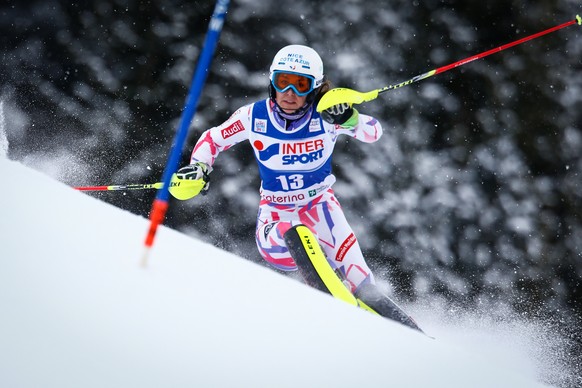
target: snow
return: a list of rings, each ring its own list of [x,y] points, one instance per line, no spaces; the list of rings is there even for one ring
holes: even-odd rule
[[[0,174],[3,178],[0,225],[0,387],[76,387],[322,387],[543,387],[539,375],[556,371],[543,371],[535,355],[549,349],[530,340],[540,334],[537,329],[519,326],[506,330],[485,320],[465,317],[449,327],[427,308],[417,310],[417,321],[434,339],[343,303],[287,277],[165,227],[160,227],[146,267],[140,266],[148,220],[95,199],[16,162],[0,157]]]
[[[6,158],[8,153],[8,142],[6,132],[5,124],[4,101],[0,99],[0,158]]]

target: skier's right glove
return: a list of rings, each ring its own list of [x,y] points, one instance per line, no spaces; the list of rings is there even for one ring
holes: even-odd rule
[[[209,175],[212,171],[212,167],[202,162],[196,162],[189,165],[183,167],[179,169],[176,173],[176,178],[184,180],[198,180],[202,179],[205,183],[205,185],[202,189],[201,193],[205,195],[209,187]]]

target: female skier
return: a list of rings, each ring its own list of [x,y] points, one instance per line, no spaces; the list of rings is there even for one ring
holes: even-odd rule
[[[204,132],[193,149],[190,164],[178,170],[178,179],[207,179],[218,154],[243,141],[249,141],[254,151],[261,179],[260,200],[256,230],[256,242],[261,256],[272,266],[283,271],[294,271],[298,268],[285,243],[284,235],[293,226],[303,224],[313,232],[332,267],[340,272],[347,287],[370,307],[380,314],[416,328],[414,323],[374,286],[375,280],[364,258],[356,237],[346,219],[332,188],[335,178],[332,172],[332,152],[339,135],[346,135],[367,143],[376,142],[382,134],[382,127],[375,118],[362,114],[347,103],[334,106],[320,113],[314,108],[319,100],[330,88],[330,83],[325,79],[322,60],[314,49],[302,45],[290,45],[281,49],[275,56],[270,67],[269,98],[241,107],[225,122]]]

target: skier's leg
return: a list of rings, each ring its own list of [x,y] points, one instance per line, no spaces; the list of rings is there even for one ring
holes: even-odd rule
[[[297,255],[302,252],[289,246],[289,240],[284,237],[288,232],[304,222],[310,226],[304,225],[313,235],[315,243],[320,247],[325,240],[321,241],[313,230],[319,220],[328,218],[322,210],[322,197],[320,196],[305,206],[301,207],[267,204],[263,203],[260,207],[257,221],[256,240],[258,249],[262,257],[272,266],[283,271],[294,271],[298,269],[298,262],[303,263],[303,267],[299,269],[300,274],[305,282],[315,288],[322,289],[309,280],[319,275],[313,273],[313,268],[309,266],[309,260],[301,260],[307,258],[304,253],[298,259]],[[319,227],[326,237],[330,235],[328,227]],[[296,232],[294,241],[299,242]],[[336,270],[337,266],[331,265],[332,270]],[[295,244],[296,248],[302,244]],[[352,286],[347,286],[350,291]]]
[[[416,323],[387,296],[379,290],[375,283],[375,279],[364,258],[358,242],[353,231],[348,223],[340,206],[331,189],[326,195],[325,201],[321,203],[319,213],[311,212],[311,217],[304,215],[300,218],[303,223],[307,223],[311,220],[316,219],[313,215],[320,214],[317,218],[318,222],[312,222],[311,228],[316,231],[320,244],[333,268],[337,268],[349,284],[349,287],[359,301],[362,308],[376,313],[386,318],[397,321],[415,329],[420,330]]]
[[[362,283],[375,283],[374,277],[365,260],[354,232],[347,221],[339,203],[335,197],[332,190],[328,190],[316,206],[303,210],[299,213],[301,223],[310,228],[316,235],[322,249],[326,255],[333,269],[338,269],[341,275],[347,281],[347,285],[353,293]]]
[[[282,271],[289,272],[297,270],[297,266],[286,245],[284,239],[284,234],[293,226],[299,224],[298,218],[295,212],[291,211],[296,207],[281,205],[274,205],[267,203],[260,203],[257,220],[256,235],[256,242],[258,250],[265,261],[275,268]]]
[[[282,271],[296,271],[297,267],[295,262],[291,256],[282,236],[292,227],[292,222],[277,221],[273,221],[262,225],[259,225],[256,231],[256,241],[259,252],[265,261],[274,267]]]
[[[358,302],[352,293],[342,280],[330,265],[315,236],[309,228],[302,224],[290,228],[285,234],[284,239],[289,250],[297,265],[298,271],[305,283],[319,290],[330,294],[337,298],[358,307]]]
[[[294,226],[303,224],[313,232],[326,256],[332,269],[336,270],[351,292],[355,291],[358,286],[364,282],[374,282],[374,278],[365,261],[356,238],[331,190],[330,190],[306,205],[299,208],[292,206],[265,204],[260,204],[257,222],[256,239],[258,249],[262,257],[272,266],[283,271],[293,271],[298,270],[296,264],[286,245],[284,238],[285,233]]]

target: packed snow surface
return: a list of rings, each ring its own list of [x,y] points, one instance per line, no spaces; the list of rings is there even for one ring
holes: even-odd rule
[[[540,387],[548,374],[554,373],[552,363],[537,357],[547,344],[535,342],[541,333],[526,326],[500,328],[480,318],[460,318],[456,325],[444,323],[430,308],[412,308],[419,323],[434,339],[349,305],[273,271],[165,227],[160,227],[146,267],[142,267],[143,244],[149,221],[88,196],[27,167],[0,157],[0,175],[3,179],[0,225],[0,386],[13,388],[36,387],[74,388],[109,387],[437,387]]]

